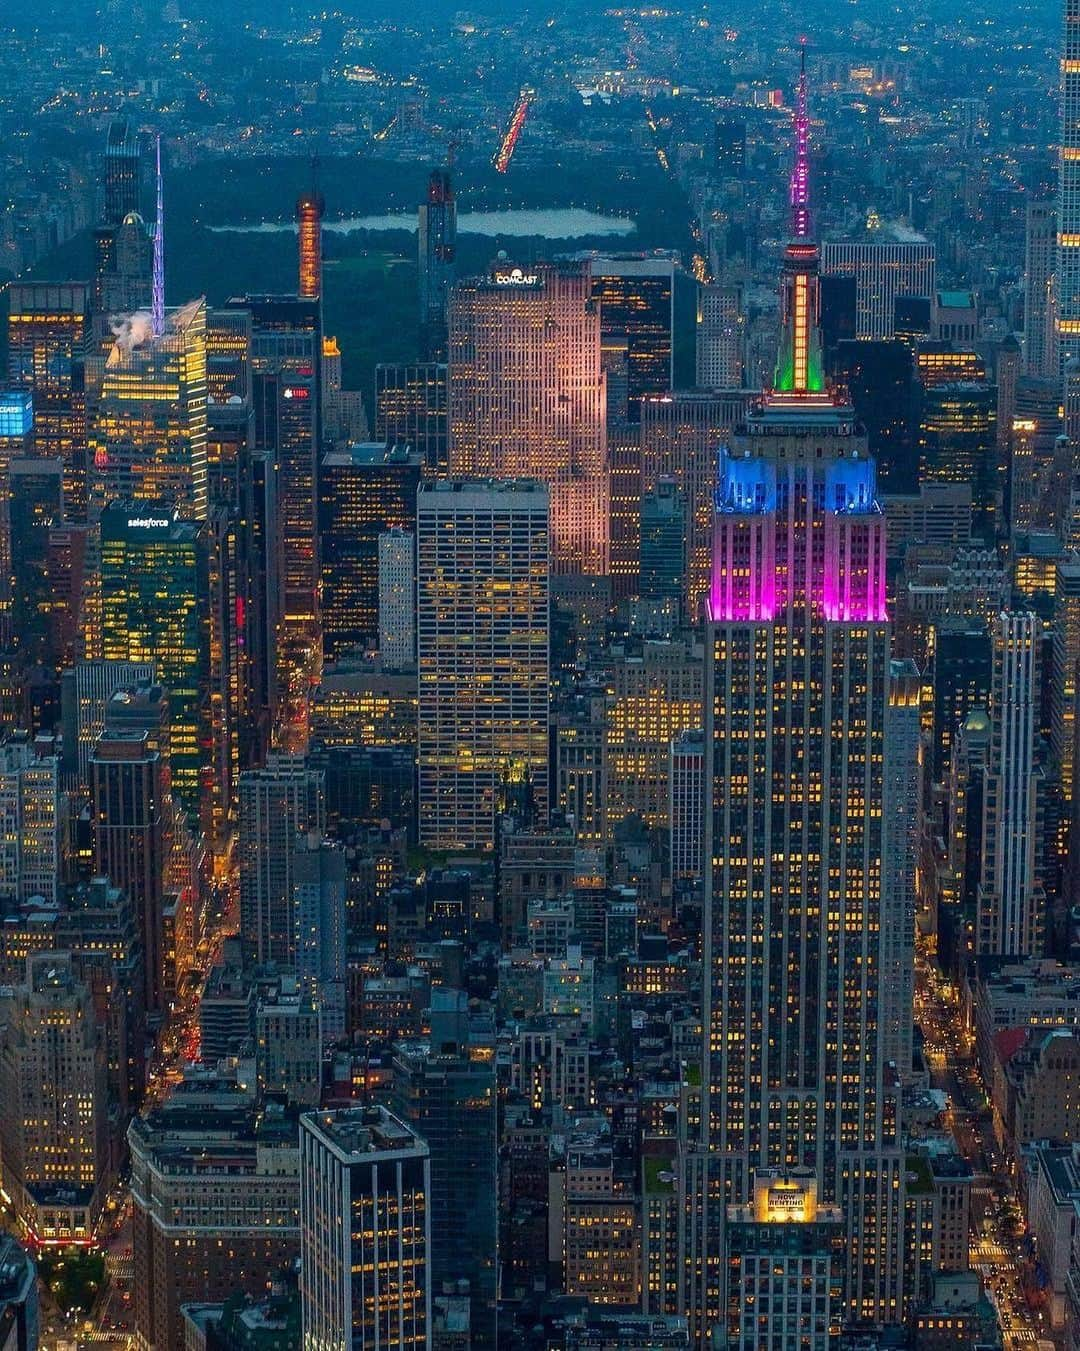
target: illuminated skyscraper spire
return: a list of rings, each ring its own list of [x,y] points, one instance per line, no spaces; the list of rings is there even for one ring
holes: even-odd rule
[[[152,331],[155,336],[160,336],[164,333],[165,321],[164,286],[163,229],[163,190],[160,149],[160,134],[156,138],[156,216],[153,241],[152,320]]]
[[[811,237],[809,146],[809,122],[804,44],[802,54],[793,121],[793,160],[789,188],[791,215],[791,237],[785,250],[782,281],[781,304],[782,329],[772,398],[783,396],[826,396],[818,327],[820,302],[818,271],[820,250]]]

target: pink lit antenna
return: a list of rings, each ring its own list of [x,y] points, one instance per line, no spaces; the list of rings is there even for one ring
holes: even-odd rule
[[[160,146],[160,134],[156,138],[156,217],[153,240],[152,319],[152,331],[154,336],[160,336],[164,333],[165,321],[164,288],[163,229],[163,193]]]
[[[809,176],[809,119],[807,106],[806,41],[802,39],[801,62],[793,123],[794,135],[794,158],[790,181],[791,229],[793,239],[806,239],[810,237]]]

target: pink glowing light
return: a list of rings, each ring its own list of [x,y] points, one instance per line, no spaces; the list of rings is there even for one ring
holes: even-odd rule
[[[790,179],[791,232],[794,239],[805,239],[810,236],[809,179],[809,121],[807,99],[807,82],[805,66],[805,43],[802,48],[801,65],[793,120],[794,138],[794,160]]]

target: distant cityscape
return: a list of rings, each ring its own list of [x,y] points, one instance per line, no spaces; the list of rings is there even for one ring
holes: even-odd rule
[[[1080,203],[1080,0],[981,8],[653,5],[365,5],[312,13],[290,0],[46,0],[37,13],[1,14],[0,379],[0,1351],[1014,1351],[1080,1351]]]

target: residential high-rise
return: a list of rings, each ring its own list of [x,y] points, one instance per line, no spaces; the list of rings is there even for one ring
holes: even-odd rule
[[[90,333],[91,288],[82,283],[18,282],[9,286],[8,348],[9,376],[12,387],[29,387],[33,392],[34,423],[33,444],[36,455],[59,458],[63,459],[65,508],[71,521],[85,521],[87,505],[87,419],[85,381],[85,363]]]
[[[1080,21],[1080,8],[1075,0],[1061,0],[1060,83],[1058,157],[1058,183],[1056,236],[1057,244],[1053,286],[1053,307],[1055,315],[1057,374],[1064,375],[1072,358],[1080,357]]]
[[[118,332],[108,357],[90,436],[90,511],[96,520],[107,505],[123,498],[140,504],[165,503],[184,520],[205,521],[208,509],[206,381],[206,305],[202,299],[165,313],[163,332],[155,333],[146,314],[130,316]]]
[[[631,421],[638,421],[641,399],[651,395],[661,395],[674,388],[674,304],[676,265],[675,255],[647,254],[594,255],[591,260],[592,296],[599,306],[602,341],[608,335],[619,335],[626,348],[628,414]]]
[[[0,1133],[4,1180],[23,1238],[33,1247],[89,1246],[95,1241],[106,1181],[106,1065],[103,1041],[87,987],[77,979],[71,953],[39,952],[28,957],[25,984],[13,988],[4,1001],[5,1026],[0,1043]]]
[[[894,336],[895,302],[898,297],[932,297],[935,293],[935,246],[929,241],[906,238],[879,239],[872,237],[868,240],[824,242],[821,247],[821,271],[826,276],[854,276],[856,280],[856,337],[863,339],[885,339]]]
[[[166,1011],[165,942],[163,910],[167,821],[167,768],[152,731],[103,731],[88,760],[91,787],[95,875],[106,877],[127,895],[135,912],[143,960],[144,1006],[148,1013],[159,1016]]]
[[[376,366],[376,439],[386,444],[407,445],[422,455],[426,476],[445,476],[447,471],[448,417],[448,367],[443,362],[380,364]]]
[[[1029,200],[1026,205],[1025,228],[1024,319],[1023,365],[1024,375],[1040,378],[1056,378],[1058,371],[1052,300],[1054,271],[1057,255],[1057,202],[1050,200]]]
[[[445,361],[448,341],[448,310],[449,292],[454,283],[456,259],[456,204],[450,173],[434,169],[429,176],[426,197],[418,209],[419,296],[421,340],[426,359],[430,361]]]
[[[398,529],[392,529],[378,536],[378,604],[379,650],[384,669],[403,670],[416,666],[416,579],[415,558],[416,540],[414,532]]]
[[[427,1041],[400,1043],[394,1051],[392,1105],[395,1114],[424,1140],[430,1152],[430,1264],[433,1289],[443,1289],[447,1282],[469,1282],[471,1345],[479,1349],[496,1347],[498,1144],[493,1033],[469,1019],[467,998],[461,990],[438,988],[431,990],[431,1034]]]
[[[239,778],[239,854],[240,934],[247,950],[259,963],[274,961],[289,968],[295,964],[298,938],[294,892],[294,859],[297,834],[324,833],[323,774],[308,769],[303,756],[271,751],[263,768],[246,771]]]
[[[118,501],[106,507],[101,516],[101,654],[105,660],[153,665],[155,677],[167,690],[170,715],[170,768],[173,793],[189,808],[197,806],[204,758],[209,642],[203,598],[206,594],[205,547],[198,525],[192,521],[178,519],[165,503]]]
[[[535,478],[547,486],[550,498],[553,573],[604,576],[608,569],[608,470],[606,458],[605,381],[600,362],[600,311],[588,262],[545,264],[527,270],[498,261],[485,278],[458,284],[450,295],[449,472],[456,478]]]
[[[413,530],[417,495],[422,470],[421,456],[408,447],[365,443],[327,452],[321,460],[319,482],[319,524],[322,594],[323,657],[328,661],[377,643],[379,631],[379,538],[387,529]]]
[[[1045,898],[1037,875],[1039,771],[1034,760],[1038,725],[1040,621],[1031,613],[1001,613],[993,625],[993,669],[990,699],[991,740],[984,778],[982,838],[982,870],[979,887],[976,950],[979,955],[1033,956],[1041,952],[1045,926]]]
[[[531,480],[438,481],[421,485],[417,500],[417,619],[419,686],[418,734],[420,839],[426,846],[440,849],[493,848],[504,783],[510,778],[526,782],[538,817],[548,814],[549,641],[549,491]]]
[[[743,301],[742,288],[736,285],[706,285],[699,288],[697,306],[696,351],[696,384],[700,389],[739,389],[743,382]]]
[[[300,1117],[300,1203],[301,1251],[300,1284],[304,1346],[350,1348],[354,1351],[423,1351],[430,1346],[431,1286],[430,1233],[431,1179],[428,1147],[418,1135],[384,1109],[376,1107],[306,1114]]]
[[[118,226],[130,212],[141,212],[144,171],[143,144],[139,133],[125,120],[118,120],[111,123],[108,129],[104,160],[104,200],[103,221],[108,226]]]
[[[710,1286],[709,1273],[726,1271],[732,1251],[718,1207],[751,1203],[756,1170],[806,1168],[820,1204],[839,1207],[845,1223],[844,1317],[898,1322],[902,1314],[903,1274],[898,1261],[903,1160],[896,1137],[896,1100],[886,1072],[879,995],[882,969],[883,875],[890,748],[886,738],[890,629],[886,611],[885,520],[876,496],[875,466],[844,393],[825,384],[817,325],[819,254],[810,229],[807,88],[801,75],[794,119],[795,151],[790,187],[791,227],[780,284],[782,328],[774,387],[749,413],[721,455],[706,636],[705,715],[705,881],[702,1136],[701,1181],[691,1156],[684,1171],[705,1196],[701,1263],[692,1264],[689,1304],[704,1333],[721,1319],[727,1300]],[[801,1273],[791,1269],[776,1300],[794,1300]]]

